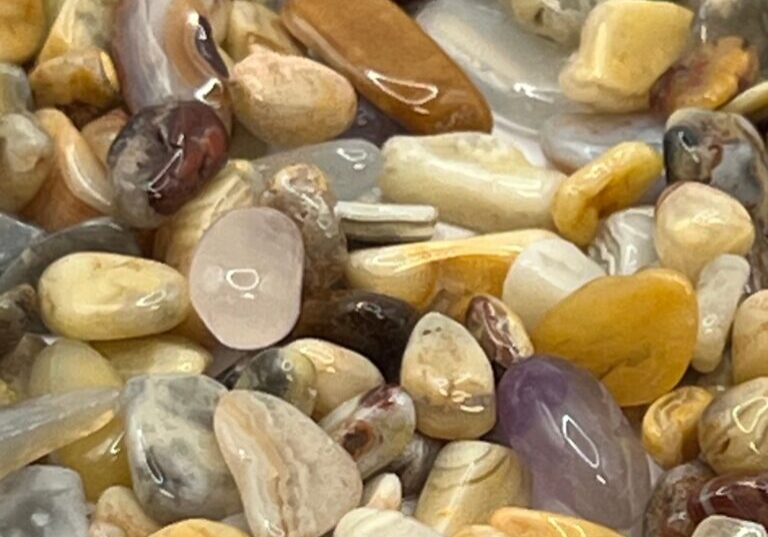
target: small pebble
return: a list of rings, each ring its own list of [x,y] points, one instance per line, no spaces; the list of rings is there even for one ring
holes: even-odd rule
[[[654,240],[655,218],[655,209],[651,206],[641,206],[627,209],[614,213],[600,223],[595,237],[588,247],[588,255],[604,269],[608,275],[631,275],[644,268],[656,265],[658,261]]]
[[[395,473],[383,473],[365,483],[361,502],[361,506],[375,509],[399,511],[402,500],[402,488],[400,480]]]
[[[98,499],[92,519],[98,522],[103,522],[115,525],[123,531],[127,537],[147,537],[162,528],[156,521],[148,517],[139,504],[133,491],[129,488],[121,486],[115,486],[104,491]]]
[[[534,350],[521,318],[517,315],[502,301],[490,295],[478,295],[473,298],[468,307],[465,321],[465,325],[468,330],[478,342],[493,365],[506,369],[532,355]]]

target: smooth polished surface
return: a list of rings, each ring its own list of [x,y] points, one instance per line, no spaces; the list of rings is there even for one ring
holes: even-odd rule
[[[652,266],[658,262],[654,239],[654,221],[655,209],[651,206],[638,206],[614,213],[600,223],[596,235],[587,250],[589,256],[605,269],[608,275],[631,275],[644,268]]]
[[[688,512],[694,522],[699,522],[713,515],[724,515],[747,521],[752,521],[764,526],[768,521],[768,503],[765,499],[765,495],[768,490],[768,477],[765,472],[761,472],[720,476],[712,478],[690,497],[688,504]]]
[[[586,520],[548,512],[515,508],[510,507],[498,510],[490,520],[493,527],[503,530],[506,535],[534,535],[538,537],[619,537],[621,534],[601,525]]]

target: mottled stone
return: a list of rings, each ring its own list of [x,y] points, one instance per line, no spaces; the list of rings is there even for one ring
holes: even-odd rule
[[[727,339],[731,331],[731,326],[737,313],[737,308],[745,290],[750,274],[750,264],[742,257],[729,254],[725,254],[714,259],[702,268],[696,289],[699,312],[699,327],[692,365],[698,372],[707,373],[714,371],[721,362]],[[734,370],[737,383],[760,375],[742,375],[742,369],[745,364],[737,339],[736,332],[734,332],[732,351]]]
[[[362,243],[373,244],[390,244],[425,241],[431,239],[434,234],[438,213],[437,209],[430,205],[417,205],[351,202],[339,202],[335,207],[335,213],[341,220],[341,228],[348,239]]]
[[[403,489],[403,495],[408,496],[417,495],[421,492],[440,450],[443,446],[443,442],[421,435],[417,431],[402,452],[387,468],[399,476]]]
[[[340,520],[333,533],[333,537],[389,537],[393,535],[406,535],[410,537],[440,537],[441,534],[412,518],[394,510],[382,510],[364,507],[350,511]]]
[[[499,386],[499,417],[507,442],[518,453],[533,475],[533,508],[566,510],[587,519],[616,528],[628,528],[642,512],[651,493],[651,481],[645,451],[617,404],[605,387],[586,371],[562,359],[536,355],[508,370]]]
[[[692,537],[730,537],[736,535],[740,537],[764,537],[768,536],[768,532],[764,526],[735,518],[720,516],[710,516],[698,525]]]
[[[24,112],[31,108],[32,100],[30,87],[24,69],[11,63],[4,63],[0,62],[0,115]]]
[[[382,385],[345,402],[328,414],[319,423],[320,427],[346,450],[356,462],[362,478],[366,479],[385,467],[403,452],[414,435],[416,424],[416,417],[413,399],[401,388],[394,385]]]
[[[6,62],[20,65],[31,59],[38,50],[45,35],[46,21],[43,0],[22,0],[6,4],[0,18],[0,27],[3,31],[0,41],[0,62]]]
[[[491,519],[492,526],[503,531],[506,535],[523,535],[528,534],[540,537],[559,537],[565,536],[595,537],[619,537],[621,534],[606,527],[586,520],[548,512],[509,507],[496,511]]]
[[[144,512],[132,490],[126,487],[116,486],[108,489],[103,492],[96,503],[95,510],[92,517],[93,521],[111,524],[121,529],[127,537],[146,537],[162,528]]]
[[[213,535],[220,537],[248,537],[247,533],[229,525],[204,519],[189,519],[165,527],[151,535],[151,537],[209,537]]]
[[[689,282],[681,275],[673,271],[662,269],[649,269],[632,276],[613,276],[600,278],[577,290],[549,311],[531,334],[536,351],[565,357],[572,362],[589,370],[605,384],[621,406],[631,406],[650,403],[676,386],[685,372],[693,355],[698,327],[698,316],[696,296]]]
[[[396,474],[392,473],[383,473],[365,483],[361,503],[361,507],[367,507],[375,509],[399,511],[402,500],[402,486],[400,480]]]
[[[0,211],[17,212],[32,200],[45,182],[53,165],[54,145],[50,137],[33,116],[23,113],[11,113],[0,116]]]
[[[467,525],[487,522],[497,509],[510,506],[529,507],[531,491],[530,477],[515,453],[507,447],[476,441],[457,441],[448,444],[439,453],[420,497],[415,514],[417,519],[444,535],[452,535]]]
[[[565,0],[557,0],[553,2],[546,0],[507,0],[506,3],[517,20],[525,29],[553,40],[564,45],[573,45],[578,43],[582,27],[589,13],[601,0],[589,0],[576,2]]]
[[[108,50],[115,19],[115,9],[120,0],[59,0],[58,11],[45,41],[43,48],[38,56],[38,62],[43,62],[63,55],[69,52],[92,47]]]
[[[228,466],[234,476],[244,504],[249,526],[254,537],[269,537],[277,532],[289,537],[319,537],[334,527],[344,514],[359,504],[362,492],[362,482],[355,463],[342,447],[335,443],[312,421],[293,406],[269,394],[236,390],[222,397],[216,411],[214,422],[216,437]]]
[[[608,275],[631,275],[646,267],[652,266],[658,262],[654,239],[655,222],[654,218],[655,210],[652,206],[641,206],[627,209],[614,213],[600,223],[596,235],[588,247],[588,255],[604,269]]]
[[[253,45],[262,46],[279,53],[286,54],[301,55],[301,51],[294,40],[283,26],[277,13],[262,3],[245,0],[233,0],[229,18],[229,26],[224,45],[225,49],[234,62],[238,62],[244,59],[250,54],[250,50]]]
[[[134,492],[146,513],[161,524],[198,516],[217,519],[239,512],[242,508],[233,480],[219,450],[213,431],[214,411],[226,388],[206,376],[154,376],[136,378],[127,383],[123,397],[126,435]]]
[[[699,523],[707,517],[715,514],[728,516],[748,521],[752,521],[764,526],[768,523],[768,503],[765,498],[768,490],[768,478],[764,470],[756,471],[747,474],[725,475],[712,478],[690,496],[688,502],[688,513],[694,523]]]
[[[476,295],[469,304],[464,324],[468,330],[478,342],[493,365],[505,369],[525,359],[533,354],[534,349],[521,318],[515,313],[502,301],[490,295]]]

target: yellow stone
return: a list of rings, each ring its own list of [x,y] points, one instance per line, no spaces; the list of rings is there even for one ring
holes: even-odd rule
[[[733,326],[732,337],[732,355],[733,381],[737,384],[760,377],[768,376],[768,332],[765,328],[768,324],[768,290],[762,290],[748,297],[738,308]]]
[[[590,13],[583,27],[579,50],[560,74],[560,85],[566,96],[572,100],[589,104],[602,111],[623,112],[648,108],[651,88],[658,78],[681,56],[689,36],[689,28],[694,15],[691,11],[669,2],[645,0],[609,0],[596,6]]]
[[[248,537],[248,534],[232,526],[225,524],[204,519],[189,519],[165,527],[157,532],[153,533],[151,537]]]
[[[698,421],[713,397],[709,390],[695,386],[684,386],[666,394],[654,402],[645,413],[642,424],[642,442],[649,454],[666,470],[697,458],[699,453],[698,434]]]
[[[133,377],[144,375],[183,374],[202,374],[212,362],[212,356],[206,349],[189,339],[173,335],[166,334],[157,336],[123,340],[94,342],[93,346],[104,356],[108,359],[110,364],[125,381]]]
[[[510,536],[519,537],[622,537],[620,533],[600,525],[581,519],[548,512],[510,507],[497,510],[491,518],[491,525]]]
[[[346,270],[347,280],[352,287],[372,291],[402,299],[420,309],[426,309],[436,299],[451,301],[451,314],[457,317],[462,315],[472,295],[482,293],[500,297],[503,289],[503,284],[510,265],[525,247],[538,240],[557,237],[554,233],[539,228],[472,237],[466,239],[426,242],[362,250],[350,254]]]
[[[41,315],[47,327],[63,336],[85,340],[111,340],[145,336],[167,331],[182,322],[190,309],[186,278],[170,267],[148,259],[105,253],[86,252],[68,255],[49,266],[41,277],[38,287]]]
[[[594,239],[600,219],[627,207],[636,202],[661,174],[663,167],[663,160],[660,154],[647,144],[639,142],[625,142],[614,147],[567,178],[560,186],[555,195],[552,207],[552,215],[556,226],[562,236],[581,246],[586,246]]]
[[[12,63],[22,65],[32,58],[39,48],[45,35],[46,23],[43,0],[4,0],[0,6],[0,62]]]
[[[109,149],[119,133],[126,124],[129,118],[127,114],[120,108],[116,108],[110,112],[90,122],[83,127],[82,131],[82,135],[92,150],[94,154],[104,166],[108,166],[107,159]]]
[[[38,63],[42,63],[51,59],[65,54],[71,51],[84,49],[90,47],[96,47],[105,50],[109,49],[114,25],[114,13],[119,0],[63,0],[58,13],[37,59]]]
[[[118,527],[125,533],[126,537],[146,537],[160,530],[161,526],[146,515],[131,489],[123,486],[115,486],[109,488],[102,493],[98,500],[93,517],[93,521],[108,523]]]
[[[507,534],[496,529],[491,526],[483,525],[474,525],[470,526],[467,526],[463,528],[452,537],[507,537]]]
[[[225,50],[235,62],[239,62],[250,54],[250,46],[255,45],[264,46],[276,52],[284,54],[302,55],[301,50],[282,24],[280,16],[265,5],[249,0],[234,0],[230,14],[228,34],[224,46]]]
[[[692,358],[698,331],[698,311],[696,297],[691,285],[683,275],[667,269],[650,269],[631,276],[609,276],[594,280],[572,294],[548,312],[531,334],[536,351],[563,357],[587,369],[603,381],[621,406],[632,406],[650,403],[674,388],[685,372]]]

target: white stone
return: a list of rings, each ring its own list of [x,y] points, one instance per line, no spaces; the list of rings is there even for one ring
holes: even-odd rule
[[[356,509],[346,514],[339,523],[333,533],[333,537],[442,537],[439,533],[410,517],[406,516],[399,512],[390,510],[379,510],[365,507]]]
[[[628,209],[614,213],[600,223],[597,234],[588,248],[588,255],[604,269],[608,275],[631,275],[643,268],[651,266],[658,262],[654,239],[654,206],[641,206]]]
[[[371,479],[365,483],[361,506],[384,510],[399,510],[402,502],[402,485],[398,476],[393,473],[385,473]]]

